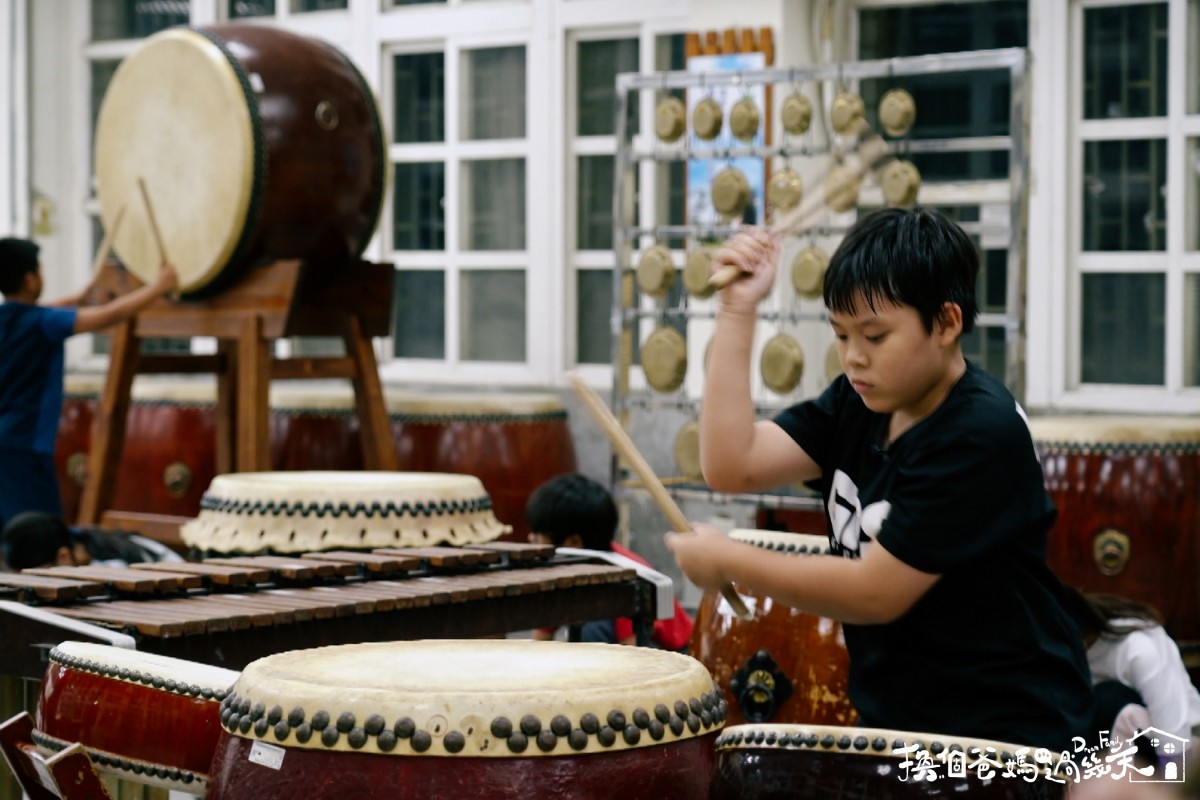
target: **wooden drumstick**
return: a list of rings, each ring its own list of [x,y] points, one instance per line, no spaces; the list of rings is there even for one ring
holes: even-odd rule
[[[567,377],[580,398],[607,435],[618,455],[630,464],[674,530],[680,532],[693,532],[691,524],[635,446],[628,435],[600,397],[576,374],[569,373]],[[727,584],[721,587],[721,594],[739,618],[748,619],[753,617],[732,585]]]
[[[92,262],[91,275],[95,276],[106,261],[111,251],[113,243],[118,232],[126,209],[126,205],[121,205],[118,210],[113,220],[112,226],[106,230]]]
[[[143,178],[138,176],[138,184],[143,200],[150,226],[159,252],[160,262],[167,262],[167,256],[161,231],[158,225],[146,184]]]
[[[770,226],[769,232],[777,236],[782,236],[804,226],[824,205],[826,194],[823,182],[813,193],[806,195],[801,204],[784,215]],[[861,144],[856,153],[854,164],[839,187],[859,179],[882,157],[892,152],[890,147],[880,136],[872,136]],[[718,269],[709,278],[708,284],[716,289],[722,289],[741,276],[742,270],[734,266],[726,266]]]

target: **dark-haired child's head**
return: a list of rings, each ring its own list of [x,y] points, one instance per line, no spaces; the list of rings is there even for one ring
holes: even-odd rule
[[[31,240],[11,237],[0,238],[0,294],[7,296],[19,292],[25,284],[26,275],[39,272],[39,246]]]
[[[962,311],[962,333],[971,333],[978,311],[975,289],[979,263],[978,250],[961,227],[937,211],[918,208],[914,209],[886,209],[869,214],[852,226],[833,255],[825,276],[824,302],[831,311],[852,315],[860,312],[859,303],[864,302],[874,311],[880,302],[897,306],[910,306],[917,312],[927,332],[932,332],[947,303],[957,304]]]
[[[599,483],[580,474],[574,473],[552,478],[536,489],[527,502],[525,516],[532,539],[546,541],[557,546],[574,546],[598,550],[610,550],[618,519],[616,506],[608,489]]]
[[[70,564],[73,544],[69,528],[61,518],[49,513],[30,511],[15,515],[3,528],[2,540],[4,561],[10,569],[19,570],[65,563]]]

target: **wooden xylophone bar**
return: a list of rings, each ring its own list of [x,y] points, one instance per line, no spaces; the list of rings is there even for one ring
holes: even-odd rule
[[[630,617],[647,624],[653,621],[659,588],[629,567],[606,562],[607,553],[581,558],[576,551],[558,553],[553,547],[504,542],[470,547],[306,553],[299,557],[257,556],[211,558],[196,562],[147,564],[121,569],[98,567],[55,567],[0,575],[0,634],[7,645],[0,653],[0,674],[41,679],[48,650],[62,640],[106,641],[107,633],[130,635],[140,650],[237,669],[264,655],[309,647],[360,642],[426,638],[472,638],[615,617]],[[64,631],[67,619],[76,623]]]

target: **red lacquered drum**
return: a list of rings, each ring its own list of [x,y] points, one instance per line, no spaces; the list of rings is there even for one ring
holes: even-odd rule
[[[801,722],[815,724],[854,724],[859,716],[849,700],[847,687],[849,659],[840,622],[809,614],[778,603],[769,597],[737,589],[752,613],[751,620],[741,620],[718,592],[706,592],[698,609],[689,652],[706,666],[723,689],[730,708],[730,722]],[[752,530],[734,530],[730,537],[757,546],[803,557],[829,557],[828,539],[822,536]]]
[[[266,657],[247,666],[222,708],[222,735],[212,767],[215,800],[256,800],[267,797],[344,798],[577,798],[626,800],[705,797],[711,780],[715,738],[724,721],[724,703],[703,666],[687,656],[647,648],[522,640],[425,640],[299,650]]]
[[[710,800],[848,800],[905,800],[911,798],[991,798],[995,800],[1039,800],[1062,797],[1066,784],[1078,782],[1078,767],[1046,750],[999,742],[880,729],[794,725],[745,725],[728,727],[717,739],[717,762]]]
[[[202,28],[175,28],[150,36],[120,64],[105,93],[96,124],[95,155],[97,193],[106,230],[123,207],[127,215],[114,240],[114,251],[130,270],[147,282],[156,275],[161,258],[138,183],[143,178],[154,207],[154,217],[186,295],[209,295],[236,281],[249,265],[281,258],[304,258],[309,264],[306,282],[317,272],[341,269],[360,255],[376,229],[385,184],[384,137],[375,98],[353,63],[333,45],[269,26],[221,25]]]
[[[272,469],[279,470],[360,470],[364,465],[360,436],[360,424],[354,402],[353,390],[348,386],[315,384],[311,381],[285,382],[273,383],[270,390],[270,413]]]
[[[1176,418],[1090,417],[1035,417],[1030,424],[1042,460],[1046,486],[1059,512],[1048,542],[1047,561],[1062,580],[1084,591],[1113,593],[1154,605],[1163,615],[1168,631],[1187,652],[1200,650],[1200,470],[1200,421]]]
[[[514,527],[511,539],[526,541],[529,533],[524,520],[525,503],[534,490],[548,479],[576,470],[576,457],[562,400],[551,394],[408,394],[390,391],[386,396],[401,470],[455,472],[478,476],[492,497],[498,519]]]
[[[237,672],[192,662],[99,644],[64,642],[50,652],[50,664],[41,685],[33,739],[44,752],[56,752],[77,742],[83,745],[99,770],[113,776],[203,795],[220,730],[220,703],[238,676]]]

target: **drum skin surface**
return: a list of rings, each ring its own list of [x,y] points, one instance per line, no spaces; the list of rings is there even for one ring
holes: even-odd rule
[[[386,180],[383,133],[377,103],[361,74],[343,53],[322,41],[271,27],[247,25],[217,25],[201,28],[173,28],[150,37],[120,65],[104,95],[97,121],[95,153],[98,198],[105,227],[110,229],[122,207],[129,215],[115,237],[114,250],[125,265],[145,282],[158,272],[159,254],[137,180],[144,180],[168,256],[179,270],[181,292],[196,297],[215,294],[241,276],[250,265],[281,258],[303,258],[317,271],[341,268],[364,251],[379,219]]]
[[[724,691],[729,707],[730,725],[747,722],[737,693],[730,687],[734,676],[760,651],[767,650],[778,666],[778,670],[792,682],[792,695],[781,702],[765,721],[830,725],[853,725],[859,717],[848,697],[849,658],[840,622],[790,608],[768,597],[739,588],[738,592],[752,612],[751,620],[740,619],[718,592],[706,592],[698,609],[689,653],[705,665]],[[771,537],[781,542],[791,540],[816,552],[827,547],[827,539],[815,535],[768,532],[735,531],[732,535]]]
[[[1200,425],[1186,419],[1098,417],[1033,417],[1031,426],[1044,469],[1046,487],[1059,512],[1048,540],[1047,561],[1061,580],[1083,591],[1116,594],[1150,604],[1159,610],[1172,637],[1193,648],[1200,643],[1200,516]]]
[[[971,800],[1051,800],[1063,797],[1065,785],[1074,781],[1079,771],[1072,765],[1064,765],[1052,780],[1034,773],[1035,749],[993,742],[968,740],[875,729],[826,727],[817,729],[801,725],[764,726],[748,725],[727,728],[717,740],[717,763],[709,796],[711,800],[912,800],[923,798],[965,797]],[[949,776],[948,753],[957,749],[964,754],[962,774]],[[1023,749],[1024,767],[1005,767]]]

